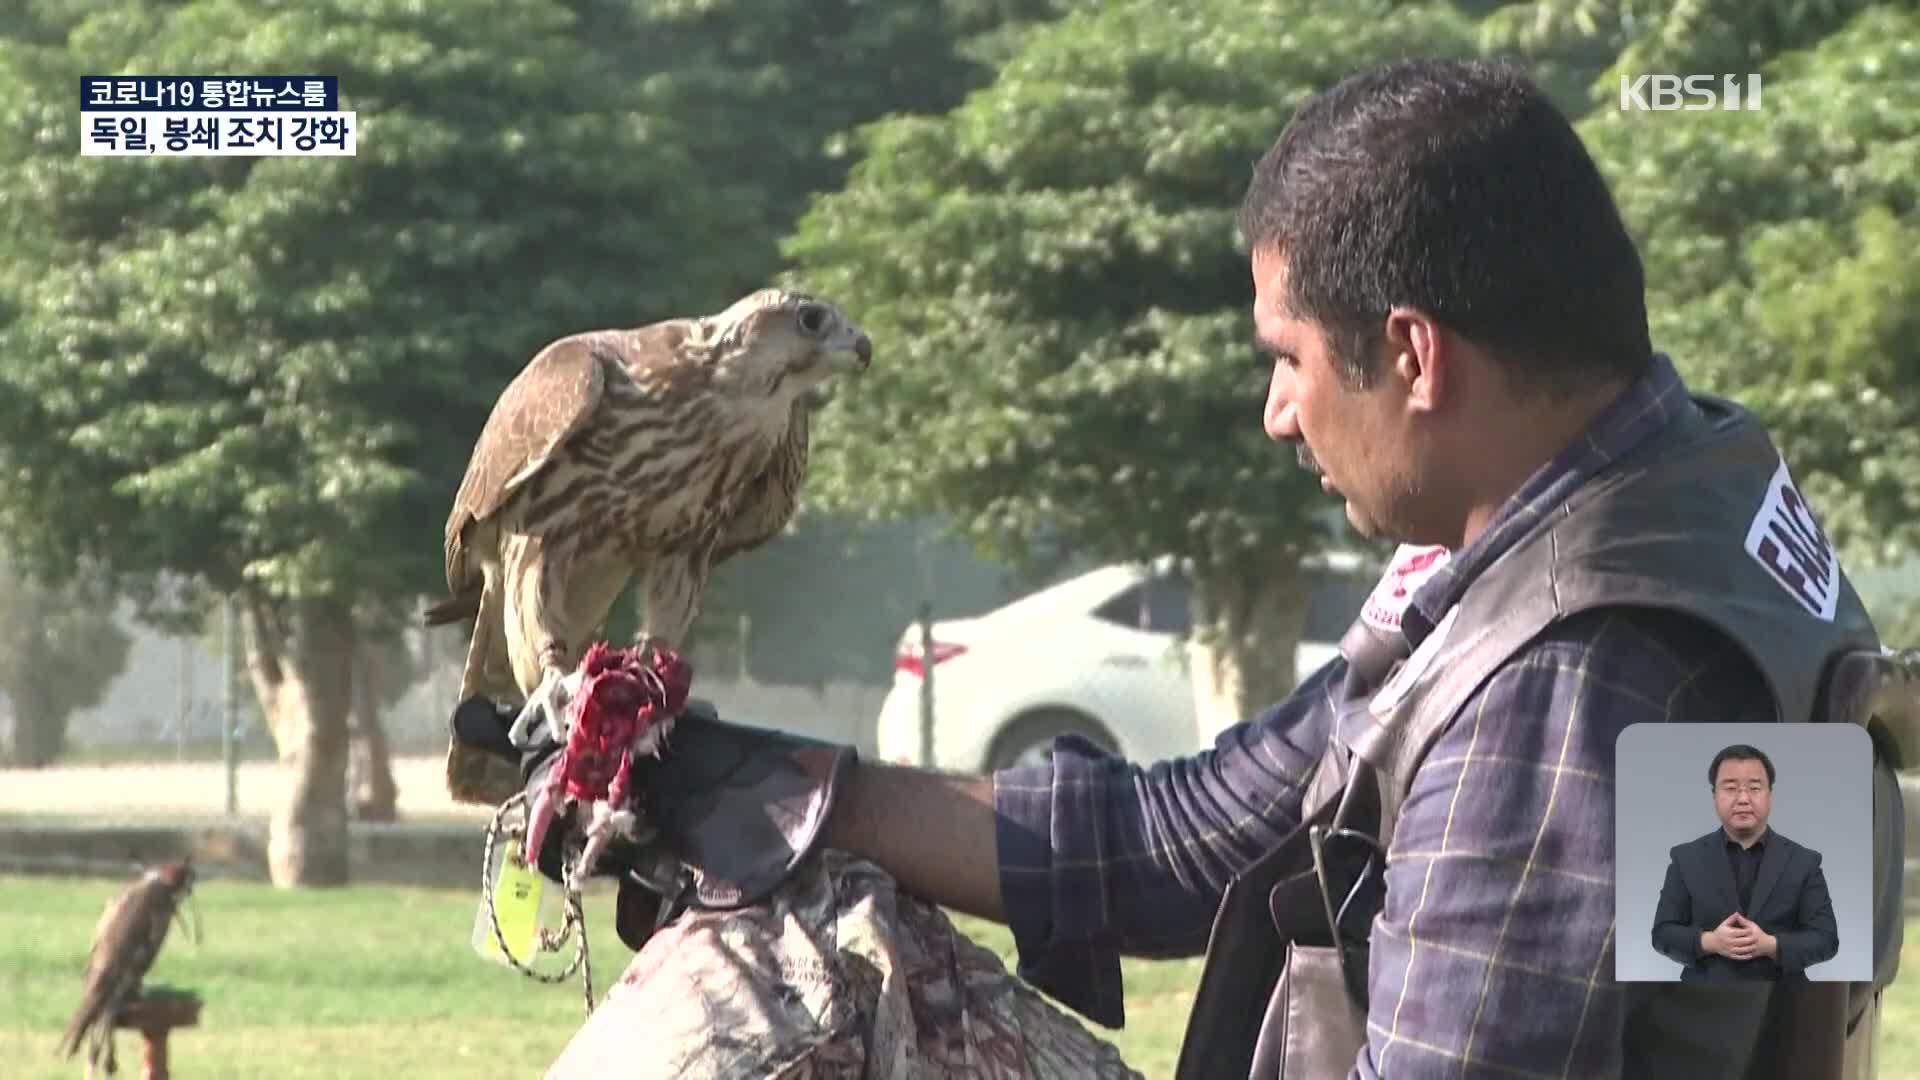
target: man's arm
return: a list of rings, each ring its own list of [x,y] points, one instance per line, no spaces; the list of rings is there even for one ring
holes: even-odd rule
[[[1774,955],[1784,974],[1791,975],[1805,971],[1808,967],[1832,959],[1838,952],[1837,922],[1833,910],[1829,891],[1817,852],[1813,854],[1814,865],[1804,880],[1796,907],[1795,918],[1798,928],[1775,935]]]
[[[909,892],[975,916],[1006,923],[997,856],[994,784],[992,777],[943,773],[864,760],[848,772],[827,829],[826,846],[857,853],[884,868]]]
[[[1105,756],[1078,740],[1060,741],[1050,764],[1003,770],[991,777],[953,776],[905,767],[862,764],[851,771],[828,827],[827,844],[867,857],[895,876],[908,891],[939,903],[1006,923],[1014,933],[1020,975],[1094,1021],[1116,1027],[1123,1023],[1119,955],[1184,955],[1203,950],[1219,900],[1232,876],[1279,842],[1297,824],[1305,783],[1331,729],[1331,691],[1346,670],[1337,659],[1307,679],[1290,699],[1224,733],[1204,752],[1143,767]]]
[[[1775,711],[1763,681],[1734,643],[1695,621],[1660,612],[1599,611],[1573,617],[1551,629],[1496,674],[1435,744],[1412,781],[1389,855],[1387,903],[1373,930],[1367,1035],[1354,1076],[1534,1076],[1619,1077],[1627,1012],[1614,973],[1614,789],[1616,739],[1626,726],[1640,722],[1728,722],[1772,720]]]
[[[1684,966],[1689,966],[1705,951],[1702,942],[1702,931],[1693,925],[1690,893],[1687,888],[1679,864],[1680,848],[1675,848],[1672,854],[1657,904],[1652,933],[1652,944],[1656,950]]]

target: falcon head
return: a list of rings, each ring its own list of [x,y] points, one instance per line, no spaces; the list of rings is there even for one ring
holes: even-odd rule
[[[176,862],[156,865],[145,872],[149,875],[183,896],[191,892],[196,876],[190,855]]]
[[[744,384],[770,394],[795,397],[809,392],[835,373],[864,371],[871,363],[872,345],[866,333],[832,303],[803,292],[772,288],[755,291],[707,320],[718,364]]]

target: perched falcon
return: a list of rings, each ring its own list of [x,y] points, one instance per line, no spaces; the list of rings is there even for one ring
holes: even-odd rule
[[[60,1052],[70,1059],[85,1042],[88,1049],[88,1072],[101,1065],[109,1076],[115,1072],[112,1032],[120,1011],[140,994],[143,980],[157,957],[171,924],[191,892],[195,875],[189,859],[148,868],[126,889],[106,906],[96,925],[83,984],[82,998],[61,1039]]]
[[[715,314],[657,322],[637,328],[576,333],[546,344],[502,392],[479,436],[445,528],[445,568],[450,597],[426,611],[427,626],[474,620],[458,700],[481,695],[525,702],[513,731],[518,744],[533,721],[544,716],[563,739],[564,685],[627,582],[638,574],[646,604],[640,639],[680,649],[712,567],[779,534],[795,511],[808,459],[809,415],[816,394],[830,375],[867,368],[873,350],[868,336],[833,304],[800,292],[763,288]],[[460,802],[496,804],[519,787],[518,775],[494,758],[451,739],[447,759],[448,793]]]

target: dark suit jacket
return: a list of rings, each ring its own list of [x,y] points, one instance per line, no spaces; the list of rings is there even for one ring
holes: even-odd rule
[[[1806,979],[1805,968],[1835,957],[1838,947],[1837,925],[1818,853],[1770,829],[1746,917],[1778,940],[1777,956],[1740,961],[1701,952],[1699,938],[1740,908],[1735,881],[1725,847],[1726,833],[1717,827],[1712,833],[1671,848],[1670,861],[1656,910],[1652,935],[1654,948],[1683,966],[1681,982],[1714,982]]]

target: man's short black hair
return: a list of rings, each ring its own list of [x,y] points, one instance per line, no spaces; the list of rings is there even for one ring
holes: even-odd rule
[[[1567,119],[1523,72],[1504,64],[1426,59],[1399,62],[1351,75],[1302,107],[1255,168],[1240,211],[1240,226],[1253,250],[1282,255],[1289,274],[1285,299],[1293,315],[1326,327],[1350,385],[1364,388],[1375,375],[1366,361],[1391,306],[1417,307],[1494,353],[1523,384],[1550,391],[1578,389],[1644,373],[1652,353],[1646,313],[1643,264],[1604,179]]]
[[[1722,763],[1729,760],[1757,760],[1762,763],[1767,777],[1769,787],[1773,787],[1776,775],[1774,765],[1766,754],[1756,747],[1746,744],[1734,744],[1723,749],[1714,757],[1709,769],[1709,787],[1717,786],[1717,772]]]

